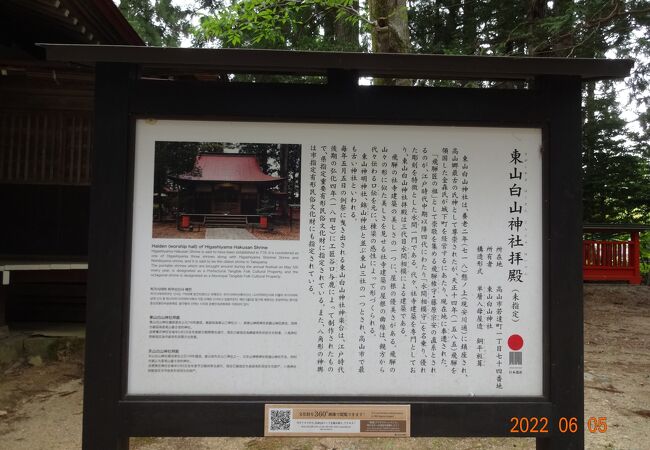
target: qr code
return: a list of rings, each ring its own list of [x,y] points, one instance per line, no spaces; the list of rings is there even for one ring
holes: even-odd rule
[[[522,364],[522,352],[510,352],[509,355],[509,363],[510,365],[514,365],[521,366]]]
[[[270,431],[290,431],[291,409],[270,409]]]

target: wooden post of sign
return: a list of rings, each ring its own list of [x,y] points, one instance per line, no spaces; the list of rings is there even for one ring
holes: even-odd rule
[[[545,77],[537,80],[539,93],[542,97],[549,128],[548,139],[542,151],[549,151],[549,163],[544,175],[552,180],[548,185],[550,190],[548,198],[554,200],[544,205],[548,210],[548,243],[549,313],[554,318],[551,323],[545,320],[550,352],[547,366],[549,371],[548,393],[553,406],[553,417],[549,418],[554,430],[560,429],[559,424],[577,423],[577,430],[556,434],[551,437],[537,439],[537,448],[547,450],[584,449],[583,310],[582,285],[582,192],[581,183],[575,181],[581,179],[581,80],[576,77]]]
[[[126,290],[126,272],[129,268],[127,252],[131,244],[127,242],[128,230],[130,184],[128,175],[129,161],[129,117],[128,113],[129,91],[135,72],[132,66],[125,64],[113,64],[97,63],[96,68],[95,120],[95,142],[93,154],[93,181],[91,191],[91,212],[89,242],[89,274],[88,285],[83,430],[83,450],[119,450],[128,449],[128,438],[121,432],[118,403],[123,394],[122,345],[126,331],[123,315],[124,298]]]

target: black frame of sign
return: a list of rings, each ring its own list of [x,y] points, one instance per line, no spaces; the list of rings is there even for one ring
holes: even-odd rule
[[[270,403],[409,404],[411,409],[411,436],[497,436],[537,438],[537,449],[583,449],[583,347],[581,137],[581,82],[584,78],[578,73],[533,74],[530,89],[483,89],[371,86],[358,86],[357,79],[364,71],[345,67],[326,68],[328,84],[277,84],[155,80],[141,77],[142,64],[134,58],[108,58],[103,63],[101,53],[96,57],[95,138],[91,207],[83,440],[83,449],[127,449],[129,436],[264,436],[264,405]],[[543,241],[543,271],[544,387],[542,397],[381,397],[353,396],[127,396],[127,377],[131,236],[135,118],[251,121],[521,127],[539,128],[543,131]],[[548,418],[547,432],[513,432],[513,418]],[[63,49],[50,52],[56,60],[81,59],[76,48],[67,53]],[[560,431],[559,420],[575,418],[576,431]],[[174,64],[183,67],[181,58]]]

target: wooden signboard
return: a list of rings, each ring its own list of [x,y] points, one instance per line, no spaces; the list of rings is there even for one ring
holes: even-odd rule
[[[583,449],[582,250],[580,164],[581,80],[626,76],[630,61],[611,61],[388,55],[67,46],[47,45],[49,59],[96,63],[96,137],[94,153],[84,419],[84,449],[127,449],[130,436],[500,436],[537,438],[538,448]],[[528,89],[414,88],[358,85],[358,76],[528,80]],[[192,79],[191,74],[209,72],[323,74],[328,84],[220,84]],[[160,224],[160,217],[176,217],[169,225]]]

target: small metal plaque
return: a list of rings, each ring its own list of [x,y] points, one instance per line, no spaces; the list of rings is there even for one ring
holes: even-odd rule
[[[327,436],[350,437],[410,437],[410,405],[361,405],[339,404],[265,404],[264,436]]]

